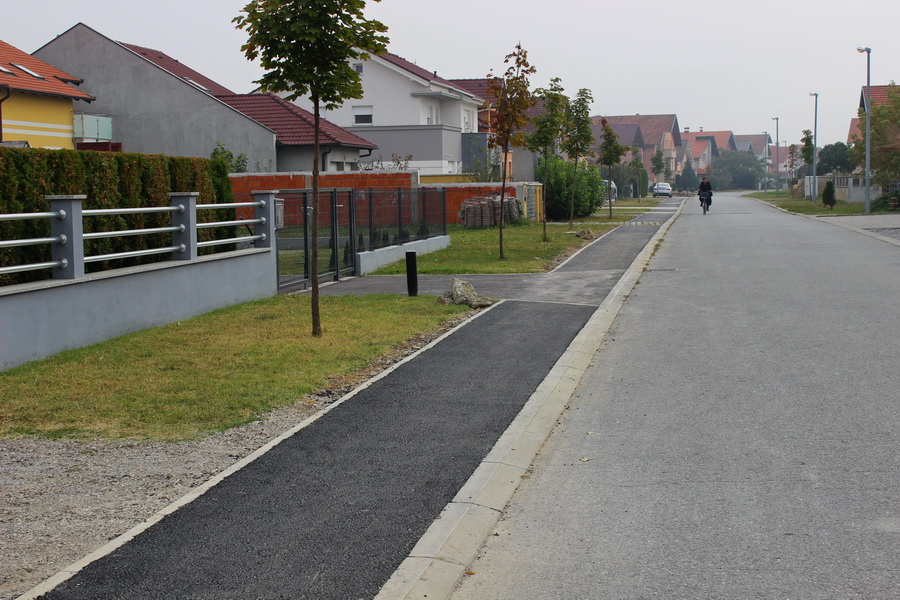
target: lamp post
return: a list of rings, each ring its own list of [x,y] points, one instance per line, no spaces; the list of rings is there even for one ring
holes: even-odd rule
[[[779,117],[772,117],[772,119],[776,121],[776,159],[775,163],[776,177],[776,197],[780,196],[779,195],[780,181],[780,164],[779,141]]]
[[[766,169],[764,181],[764,192],[768,192],[769,166],[770,162],[769,157],[769,152],[770,138],[768,132],[764,130],[765,140],[765,159]]]
[[[814,147],[813,152],[813,170],[812,195],[811,200],[814,205],[817,201],[817,124],[818,102],[818,92],[810,92],[809,95],[815,97],[814,129],[813,143]]]
[[[871,127],[871,87],[870,80],[871,48],[861,46],[856,49],[860,53],[865,53],[867,56],[867,70],[866,103],[865,109],[866,119],[866,138],[865,161],[865,186],[866,190],[865,197],[865,215],[870,214],[870,149]]]

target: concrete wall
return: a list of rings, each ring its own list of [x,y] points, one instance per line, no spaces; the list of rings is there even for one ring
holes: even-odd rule
[[[422,255],[446,248],[450,245],[450,236],[437,236],[424,240],[420,240],[365,252],[357,254],[359,274],[363,275],[374,271],[381,267],[405,258],[405,253],[415,251],[418,255]]]
[[[402,158],[412,154],[408,167],[420,169],[423,174],[455,173],[462,169],[462,135],[460,129],[444,125],[428,125],[398,126],[373,127],[369,126],[345,127],[345,129],[365,138],[378,146],[369,159],[364,159],[364,162],[382,162],[386,165],[390,164],[392,155],[396,154]]]
[[[234,304],[274,296],[277,292],[276,253],[268,249],[255,249],[214,255],[189,262],[168,262],[92,274],[78,280],[54,280],[0,288],[0,371],[67,350],[82,347],[146,328],[170,323]]]
[[[167,72],[83,24],[79,24],[36,51],[34,55],[44,61],[84,79],[80,88],[98,99],[83,108],[87,114],[111,114],[113,122],[113,141],[123,142],[123,151],[176,156],[208,157],[220,141],[233,152],[247,154],[249,169],[276,168],[275,133],[195,87]]]

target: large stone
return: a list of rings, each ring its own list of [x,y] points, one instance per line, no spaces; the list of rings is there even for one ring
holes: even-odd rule
[[[451,290],[443,295],[439,300],[449,304],[465,304],[472,308],[483,308],[491,305],[495,302],[485,295],[478,293],[470,282],[457,278],[453,278],[451,284]]]

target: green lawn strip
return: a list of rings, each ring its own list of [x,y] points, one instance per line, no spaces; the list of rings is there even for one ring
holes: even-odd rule
[[[838,200],[833,210],[819,202],[813,205],[809,200],[795,197],[791,198],[786,192],[782,192],[776,197],[775,192],[753,192],[744,195],[765,201],[786,211],[800,214],[826,216],[852,216],[865,214],[865,203],[850,203]],[[871,211],[878,213],[885,214],[889,211]]]
[[[578,237],[548,223],[548,242],[542,242],[542,226],[539,222],[504,226],[504,259],[499,259],[499,227],[483,228],[466,228],[456,225],[448,225],[448,233],[451,238],[451,245],[447,248],[417,257],[417,267],[419,274],[493,274],[546,272],[549,261],[580,247],[586,242]],[[401,260],[378,269],[373,275],[387,275],[406,274],[405,260]],[[612,224],[606,227],[591,227],[595,234],[600,234],[613,228]],[[586,226],[579,226],[575,230],[584,230]]]
[[[374,358],[420,332],[430,330],[444,320],[468,308],[438,304],[432,296],[408,297],[388,295],[321,297],[323,337],[311,337],[309,296],[284,295],[234,306],[176,323],[131,334],[89,347],[66,352],[0,373],[0,436],[87,439],[186,440],[251,421],[275,407],[292,403],[328,385],[329,377],[356,372]]]

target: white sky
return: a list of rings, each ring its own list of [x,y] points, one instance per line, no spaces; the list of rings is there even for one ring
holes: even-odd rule
[[[813,129],[814,101],[807,93],[819,92],[819,146],[846,139],[850,118],[855,116],[860,90],[866,80],[866,57],[855,50],[860,45],[872,47],[872,85],[900,81],[900,8],[896,0],[869,0],[855,4],[842,0],[621,0],[617,1],[545,0],[384,0],[378,3],[369,1],[366,14],[387,24],[391,51],[447,78],[476,78],[504,71],[503,59],[520,40],[537,72],[532,79],[534,87],[547,85],[552,77],[560,77],[568,95],[573,96],[582,87],[591,89],[595,100],[593,114],[676,114],[682,129],[731,130],[738,135],[769,131],[775,139],[774,115],[779,117],[780,140],[798,144],[804,128]],[[240,49],[247,36],[230,22],[247,3],[243,0],[0,0],[0,39],[30,53],[80,21],[112,39],[158,49],[238,93],[250,91],[261,69],[245,60]]]

